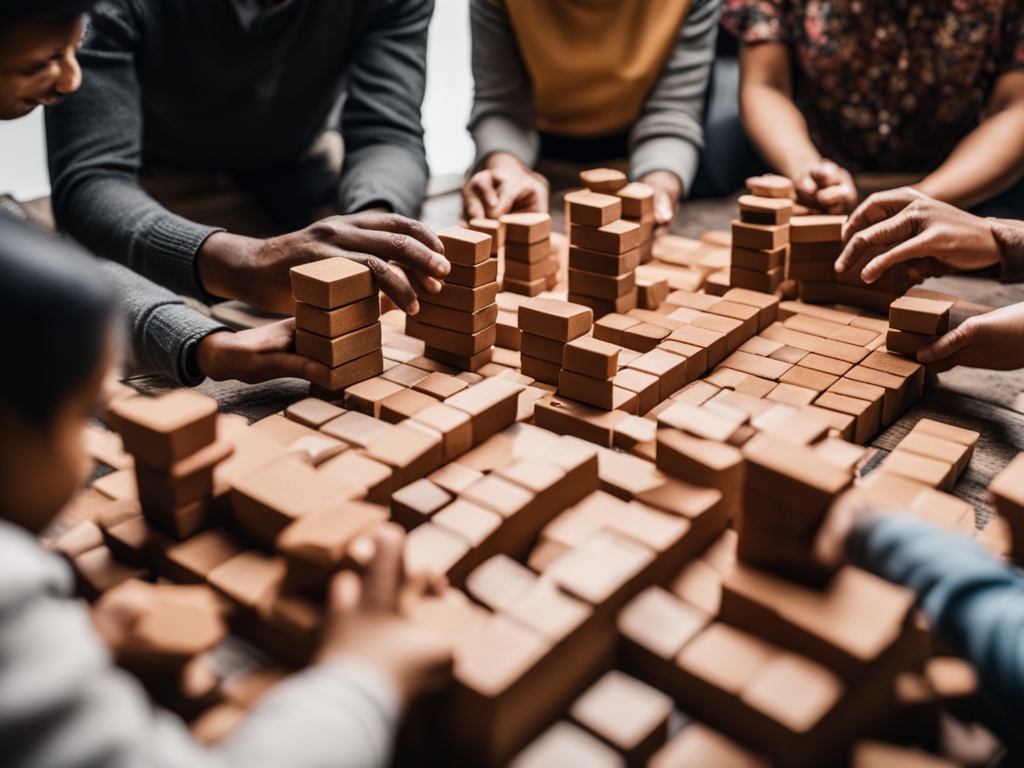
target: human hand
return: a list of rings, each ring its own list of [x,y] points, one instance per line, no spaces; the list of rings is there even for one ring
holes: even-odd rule
[[[640,180],[654,189],[654,207],[655,223],[658,228],[665,228],[672,223],[678,210],[679,203],[684,191],[682,182],[673,172],[661,170],[648,173]]]
[[[396,524],[385,524],[378,529],[372,539],[374,552],[362,580],[352,571],[342,571],[331,583],[324,637],[317,661],[324,663],[339,655],[354,655],[372,665],[394,683],[405,701],[442,687],[450,678],[452,654],[450,643],[433,630],[415,623],[402,613],[401,605],[444,589],[446,580],[421,577],[406,578],[403,573],[405,533]]]
[[[335,257],[347,258],[369,267],[379,288],[407,313],[418,312],[418,302],[406,272],[433,294],[441,289],[440,281],[451,271],[441,242],[432,231],[420,222],[390,213],[364,212],[345,216],[328,217],[300,231],[262,240],[242,237],[222,232],[211,235],[204,243],[197,256],[197,267],[202,284],[209,293],[225,298],[242,300],[262,310],[284,314],[294,314],[290,275],[291,268],[310,261]]]
[[[475,174],[467,181],[462,190],[464,214],[467,219],[480,218],[497,219],[506,214],[514,212],[549,212],[550,184],[543,176],[533,171],[509,153],[494,153],[487,159],[485,168]]]
[[[940,373],[959,365],[996,370],[1012,370],[1024,367],[1024,303],[1019,303],[982,314],[973,316],[928,346],[918,350],[917,361],[926,365],[929,373]]]
[[[199,342],[196,351],[196,361],[201,372],[214,381],[237,380],[251,384],[287,377],[302,378],[310,381],[327,376],[327,369],[325,365],[294,353],[295,319],[291,318],[279,322],[252,329],[237,332],[219,331],[209,334]]]
[[[843,235],[846,244],[836,263],[836,272],[842,272],[869,254],[877,253],[861,272],[865,283],[874,282],[887,270],[901,263],[909,276],[919,281],[932,276],[940,276],[950,269],[975,270],[994,265],[1000,262],[999,246],[988,222],[951,205],[936,200],[910,187],[873,194],[852,214],[844,227]]]
[[[822,159],[802,172],[795,174],[793,179],[799,202],[807,206],[820,209],[830,214],[842,214],[849,213],[856,207],[859,197],[856,186],[851,173],[830,160]]]
[[[814,555],[816,560],[830,570],[837,568],[846,560],[846,542],[857,521],[868,512],[868,508],[858,495],[856,490],[851,490],[839,496],[832,504],[817,534],[814,544]]]

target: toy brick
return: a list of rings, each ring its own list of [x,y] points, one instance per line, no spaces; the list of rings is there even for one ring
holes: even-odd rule
[[[919,481],[933,488],[951,492],[956,479],[955,465],[946,461],[903,450],[898,445],[882,462],[878,467],[882,471],[898,475]]]
[[[887,334],[885,344],[887,351],[905,356],[916,361],[918,350],[933,343],[941,337],[925,335],[894,329],[890,329]]]
[[[448,531],[466,540],[476,551],[472,559],[475,563],[481,556],[480,549],[502,525],[503,521],[499,514],[462,499],[458,499],[437,512],[431,520],[431,524]]]
[[[328,311],[303,302],[296,302],[296,328],[325,337],[336,337],[376,323],[380,317],[380,302],[378,296],[374,295]]]
[[[537,401],[535,409],[535,423],[542,428],[564,435],[571,435],[595,444],[611,448],[614,425],[631,415],[621,410],[604,411],[567,398],[549,396]]]
[[[638,292],[635,286],[629,292],[614,299],[602,299],[580,293],[569,292],[568,297],[569,301],[589,308],[593,311],[595,318],[599,318],[612,313],[623,313],[636,309],[638,301]]]
[[[618,276],[614,276],[574,269],[569,269],[569,276],[570,291],[574,294],[578,294],[611,301],[630,293],[636,288],[636,277],[635,272],[628,272]]]
[[[383,399],[380,403],[380,419],[395,425],[434,405],[437,401],[428,395],[411,389],[404,389]]]
[[[557,256],[551,255],[536,262],[517,261],[512,259],[506,259],[503,277],[503,281],[513,280],[521,282],[532,282],[542,280],[558,272],[560,266]]]
[[[322,464],[318,471],[323,474],[334,475],[343,479],[356,478],[367,487],[366,501],[377,504],[386,505],[391,495],[393,474],[392,468],[381,462],[369,458],[358,451],[348,451]]]
[[[565,194],[565,199],[569,215],[568,221],[572,224],[598,228],[605,226],[622,217],[622,202],[618,197],[589,191],[578,191]]]
[[[593,327],[594,338],[613,344],[621,346],[624,331],[640,323],[637,319],[624,315],[612,313],[596,320]]]
[[[720,365],[725,368],[729,368],[762,378],[776,381],[793,367],[789,364],[741,351],[737,351],[724,360]]]
[[[613,194],[627,187],[628,181],[626,174],[618,170],[606,168],[597,168],[581,171],[579,175],[581,183],[591,191],[606,194]]]
[[[770,225],[750,224],[739,221],[733,221],[732,226],[733,247],[770,251],[785,247],[790,241],[789,224]]]
[[[765,225],[774,225],[787,224],[790,220],[793,210],[793,202],[786,198],[764,197],[753,195],[743,195],[738,199],[741,221],[747,223]]]
[[[546,240],[551,236],[551,215],[540,213],[518,213],[502,216],[500,220],[506,227],[506,250],[508,245],[518,243],[531,244]]]
[[[594,378],[607,380],[613,378],[618,369],[619,348],[615,345],[590,337],[581,337],[566,344],[564,348],[563,367],[573,372]]]
[[[852,439],[856,442],[862,444],[868,443],[880,429],[882,407],[881,402],[872,403],[838,394],[832,391],[827,391],[815,401],[815,405],[833,411],[851,416],[855,419],[854,428]]]
[[[474,569],[466,578],[466,591],[477,601],[495,611],[507,609],[528,591],[538,580],[537,574],[506,555],[500,554],[488,559]]]
[[[483,218],[475,218],[468,221],[468,226],[471,230],[491,236],[491,248],[490,255],[496,256],[499,250],[505,246],[505,226],[498,220]]]
[[[590,330],[593,323],[593,313],[589,308],[559,300],[538,298],[529,300],[519,307],[519,327],[525,333],[529,333],[558,341],[566,342],[584,335]]]
[[[688,382],[688,360],[678,355],[656,349],[642,355],[630,363],[628,367],[659,378],[659,402],[667,399],[670,395],[684,387]]]
[[[330,310],[360,301],[377,293],[370,269],[347,258],[332,258],[309,262],[291,269],[292,294],[295,299],[321,309]]]
[[[785,177],[773,174],[767,174],[759,176],[747,178],[744,185],[750,190],[751,194],[759,197],[778,198],[793,198],[795,194],[795,188],[793,182]]]
[[[622,217],[632,219],[643,219],[654,215],[654,191],[649,185],[638,182],[632,182],[613,193],[622,201]]]
[[[646,413],[656,406],[660,400],[660,380],[657,376],[635,369],[626,367],[616,373],[612,380],[616,388],[622,389],[635,394],[637,398],[637,413],[641,415]]]
[[[638,248],[619,255],[614,255],[586,249],[578,246],[570,246],[569,253],[569,268],[608,275],[622,275],[635,271],[640,264],[640,249]]]
[[[793,243],[812,243],[836,241],[842,241],[842,228],[846,221],[846,215],[811,215],[809,216],[794,216],[790,222],[790,238]]]
[[[908,296],[901,296],[890,305],[889,324],[892,329],[930,336],[942,335],[949,330],[949,314],[955,302],[952,298],[948,301],[940,301]]]
[[[393,469],[392,488],[400,488],[430,473],[441,465],[443,458],[443,442],[440,436],[429,435],[419,430],[401,424],[370,441],[365,450],[368,457],[387,465]]]
[[[276,556],[268,556],[256,550],[247,550],[222,563],[207,574],[210,585],[223,595],[244,608],[253,609],[268,600],[279,588],[285,577],[286,565],[284,559]]]
[[[445,278],[445,283],[471,288],[476,288],[497,281],[498,275],[498,258],[490,258],[476,265],[471,266],[452,264],[449,274]]]
[[[510,242],[505,247],[505,264],[512,262],[533,265],[546,261],[552,256],[552,248],[549,240],[545,239],[531,244]]]
[[[287,418],[312,429],[317,429],[327,422],[343,414],[345,409],[316,398],[306,398],[287,407],[285,413]]]
[[[641,229],[639,225],[628,220],[620,219],[600,228],[593,228],[571,225],[570,232],[570,244],[589,250],[616,255],[624,254],[637,248],[641,245]]]
[[[675,735],[660,749],[654,754],[648,764],[649,768],[674,768],[678,766],[727,766],[731,768],[766,768],[770,764],[761,757],[716,731],[695,722],[685,727],[683,731]]]
[[[492,246],[490,235],[477,231],[456,227],[452,227],[436,233],[443,245],[445,258],[450,262],[461,266],[473,266],[488,260],[491,256]]]
[[[468,414],[472,418],[473,444],[480,445],[483,441],[515,422],[518,396],[522,390],[522,386],[502,379],[492,378],[471,387],[453,396],[446,401],[446,405]]]
[[[921,419],[913,426],[913,432],[935,437],[964,445],[969,448],[967,458],[968,462],[973,454],[973,450],[980,437],[981,433],[930,419]]]
[[[380,411],[380,403],[387,397],[404,390],[403,386],[381,376],[368,379],[346,388],[344,401],[346,408],[373,417],[379,417]]]
[[[185,584],[198,584],[205,583],[210,573],[217,567],[245,550],[245,544],[238,538],[220,529],[212,529],[198,534],[183,542],[176,544],[167,550],[163,561],[167,570],[165,574],[177,582]]]
[[[784,245],[772,250],[765,250],[733,247],[731,254],[731,267],[761,273],[767,273],[785,266],[788,247]]]
[[[435,327],[462,334],[476,334],[489,328],[496,323],[498,316],[498,310],[496,305],[492,304],[474,312],[467,312],[446,307],[423,303],[420,308],[420,312],[414,317],[408,317],[406,322],[413,321],[413,325],[417,327],[424,325]]]
[[[470,334],[452,331],[422,323],[409,315],[406,319],[406,333],[410,336],[422,339],[429,348],[443,350],[453,355],[472,357],[489,349],[493,346],[496,339],[496,327],[492,324],[477,332]]]
[[[432,304],[470,313],[478,312],[495,302],[498,290],[498,283],[488,283],[476,288],[471,288],[445,283],[438,293],[430,293],[415,280],[413,286],[421,303]]]
[[[383,373],[383,355],[381,350],[378,348],[368,354],[341,365],[329,369],[326,374],[315,374],[309,378],[312,382],[320,387],[326,392],[339,393],[347,387],[351,385]]]
[[[295,339],[296,351],[300,354],[318,361],[332,369],[366,355],[381,347],[381,326],[379,322],[370,326],[333,338],[323,337],[300,329],[296,330]]]
[[[672,331],[662,326],[644,322],[632,326],[624,330],[622,335],[621,346],[641,352],[648,352],[655,349],[659,343],[668,337]]]
[[[526,375],[538,381],[557,386],[559,373],[561,369],[561,364],[538,358],[534,358],[524,353],[521,356],[521,372]]]
[[[151,398],[139,396],[122,399],[112,406],[111,411],[121,421],[120,428],[126,451],[134,456],[136,461],[156,467],[167,467],[214,442],[216,435],[217,404],[212,398],[186,389],[180,389],[159,397]]]
[[[671,593],[658,586],[652,586],[643,591],[628,604],[619,614],[617,621],[618,630],[631,644],[665,661],[672,661],[686,644],[707,625],[709,618],[704,613],[684,602]]]
[[[547,289],[548,277],[540,277],[530,280],[520,280],[506,274],[502,281],[502,290],[509,293],[513,293],[529,297],[539,296]]]
[[[474,355],[470,356],[461,355],[428,345],[425,349],[425,354],[446,366],[450,372],[464,371],[469,372],[477,371],[490,364],[493,356],[493,349],[489,347]]]

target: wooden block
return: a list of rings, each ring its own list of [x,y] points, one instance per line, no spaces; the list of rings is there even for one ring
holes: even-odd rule
[[[749,329],[749,325],[735,318],[702,312],[699,317],[695,318],[690,324],[695,327],[715,331],[724,335],[724,354],[728,354],[736,350],[751,337],[745,333]],[[676,340],[685,341],[684,337]]]
[[[630,363],[628,367],[650,375],[655,376],[659,379],[659,402],[667,399],[672,394],[681,389],[689,382],[688,373],[688,363],[687,359],[671,353],[656,349],[642,355]]]
[[[636,284],[636,278],[635,271],[616,276],[584,271],[570,268],[568,273],[569,289],[572,294],[579,294],[612,301],[635,290]]]
[[[598,228],[608,225],[622,217],[622,202],[618,197],[589,191],[578,191],[565,194],[565,199],[569,214],[569,223],[577,225]]]
[[[519,327],[523,332],[562,342],[567,342],[584,335],[590,330],[593,323],[593,312],[589,308],[555,299],[535,298],[523,303],[519,309]]]
[[[492,245],[490,235],[478,231],[456,227],[452,227],[436,233],[443,245],[445,258],[454,265],[467,266],[474,266],[486,261],[491,257]]]
[[[439,348],[427,346],[424,351],[427,356],[440,362],[454,370],[473,371],[479,370],[491,362],[494,351],[490,347],[472,356],[459,355]]]
[[[746,179],[745,184],[752,194],[759,197],[774,198],[795,198],[795,188],[793,182],[785,177],[773,174],[766,174]]]
[[[611,447],[614,425],[631,415],[621,410],[607,411],[593,408],[568,398],[550,396],[537,401],[535,409],[535,422],[537,426],[564,435],[570,435],[606,447]]]
[[[297,353],[316,360],[331,368],[336,368],[380,349],[382,337],[381,324],[377,322],[370,326],[333,338],[323,337],[297,328],[295,335],[295,344]]]
[[[597,379],[564,368],[560,371],[558,389],[560,395],[581,402],[606,410],[613,410],[615,403],[615,387],[611,379]]]
[[[622,347],[623,331],[639,324],[640,321],[629,316],[616,313],[612,313],[595,321],[593,327],[594,338]]]
[[[209,584],[230,600],[244,608],[254,609],[268,601],[279,588],[285,578],[286,564],[283,558],[276,556],[268,556],[256,550],[248,550],[235,556],[213,569],[208,576]]]
[[[444,400],[470,386],[467,382],[445,373],[436,372],[429,375],[414,386],[414,390],[428,395],[437,400]]]
[[[332,258],[309,262],[291,269],[292,294],[295,299],[321,309],[330,310],[354,303],[376,294],[377,290],[368,268],[347,258]]]
[[[898,446],[899,450],[906,451],[947,463],[953,464],[954,469],[954,483],[967,467],[969,450],[968,446],[913,430],[901,440]]]
[[[517,243],[530,244],[547,240],[551,234],[551,220],[550,215],[542,213],[518,213],[504,215],[500,220],[506,227],[506,250],[509,244]]]
[[[579,175],[581,183],[591,191],[606,194],[614,194],[627,186],[628,182],[626,174],[618,170],[606,168],[598,168],[581,171]]]
[[[505,246],[505,260],[506,268],[510,262],[533,265],[546,261],[552,256],[552,249],[550,240],[545,239],[531,244],[510,242]]]
[[[400,488],[430,473],[441,465],[443,458],[442,439],[438,436],[433,436],[408,426],[399,425],[369,442],[365,449],[368,457],[387,465],[393,469],[392,488]]]
[[[493,323],[474,333],[464,333],[437,327],[423,323],[412,316],[406,316],[406,332],[409,336],[423,340],[428,347],[442,350],[451,354],[466,357],[471,357],[492,348],[496,339],[496,328]]]
[[[498,292],[498,283],[488,283],[476,288],[471,288],[445,283],[438,294],[430,293],[417,282],[413,280],[413,286],[421,303],[433,304],[438,306],[450,308],[469,313],[476,313],[494,303]]]
[[[604,342],[592,337],[584,336],[569,342],[565,345],[563,355],[563,368],[592,378],[607,380],[615,376],[618,369],[619,348],[615,345]]]
[[[466,579],[466,591],[477,601],[495,611],[505,610],[518,601],[538,580],[537,574],[506,555],[500,554],[488,559],[470,573]]]
[[[762,197],[754,195],[742,195],[738,201],[742,222],[763,225],[776,225],[787,224],[792,216],[793,204],[788,198],[770,197]]]
[[[582,248],[607,254],[620,255],[638,248],[641,244],[641,229],[639,225],[628,220],[620,219],[600,228],[593,228],[571,225],[570,232],[570,244]]]
[[[392,493],[393,479],[394,473],[391,467],[384,463],[367,457],[359,451],[348,451],[318,467],[320,473],[338,476],[344,480],[348,478],[356,478],[367,487],[366,501],[377,504],[386,505]],[[392,425],[386,425],[390,431]]]
[[[561,369],[561,364],[538,358],[532,357],[526,354],[521,354],[521,371],[523,374],[541,382],[557,386],[559,373]]]
[[[882,462],[879,466],[879,470],[889,473],[916,480],[927,485],[951,493],[955,482],[955,465],[945,461],[902,450],[897,446]]]
[[[641,252],[639,248],[617,255],[603,253],[575,246],[570,246],[569,253],[569,268],[609,275],[623,275],[636,270],[640,263]]]
[[[206,582],[209,574],[217,567],[247,549],[245,543],[236,537],[221,529],[211,529],[198,534],[169,548],[165,553],[164,562],[166,570],[164,574],[175,581],[184,584],[201,584]]]
[[[217,403],[211,398],[188,389],[180,389],[156,398],[137,396],[120,400],[112,406],[111,410],[121,422],[120,429],[126,451],[132,454],[138,462],[157,467],[168,467],[214,442],[216,435]]]
[[[561,365],[564,355],[565,342],[535,335],[531,333],[522,333],[521,340],[521,355]],[[578,338],[586,338],[582,336]]]
[[[329,393],[339,393],[347,387],[351,385],[383,373],[383,354],[379,348],[370,353],[328,370],[326,374],[318,373],[310,377],[313,383]]]
[[[490,283],[496,282],[498,278],[498,258],[489,258],[488,260],[473,266],[466,266],[453,264],[449,273],[445,278],[445,283],[472,288],[477,288]]]
[[[449,398],[445,404],[469,415],[472,421],[473,439],[474,446],[479,445],[493,435],[514,423],[516,418],[518,397],[523,388],[521,385],[498,378],[490,378]]]
[[[383,399],[380,404],[380,418],[388,423],[397,424],[434,405],[437,401],[428,395],[409,389],[404,389]]]
[[[637,405],[636,410],[638,415],[646,414],[659,404],[661,382],[657,376],[635,369],[626,367],[616,373],[612,380],[615,387],[634,393],[637,398]]]
[[[491,238],[491,255],[496,256],[501,248],[505,246],[505,226],[499,221],[491,219],[481,218],[473,218],[468,223],[469,229],[489,235]]]
[[[941,337],[925,335],[890,328],[886,336],[885,346],[887,351],[905,356],[916,361],[918,350],[933,343]]]
[[[785,278],[785,267],[778,267],[765,272],[759,272],[733,266],[729,272],[729,283],[732,289],[739,288],[771,294],[777,290]]]
[[[652,217],[654,213],[654,190],[649,185],[639,182],[632,182],[613,193],[622,201],[622,214],[623,218],[638,220]]]
[[[540,277],[530,280],[519,280],[509,276],[505,276],[502,281],[502,289],[506,292],[532,297],[538,296],[544,292],[547,288],[548,278],[544,277]]]
[[[344,401],[347,408],[375,418],[379,417],[380,411],[380,403],[387,397],[398,392],[403,391],[404,387],[383,377],[374,377],[346,388]]]
[[[143,464],[136,465],[135,472],[139,498],[145,514],[168,515],[175,510],[212,495],[214,490],[214,470],[216,465],[228,458],[234,450],[230,440],[222,439],[165,469],[156,469]]]
[[[789,243],[789,224],[769,225],[749,224],[738,221],[732,221],[732,239],[734,247],[770,251],[776,250],[785,246]]]
[[[442,439],[444,462],[450,462],[473,448],[473,429],[470,416],[462,411],[441,403],[437,403],[419,412],[412,418],[410,426],[423,426],[437,433]]]
[[[967,447],[966,461],[969,462],[973,454],[974,449],[980,437],[981,433],[930,419],[921,419],[913,427],[913,432],[958,443]]]
[[[669,337],[670,331],[662,326],[649,323],[640,323],[630,327],[623,332],[621,346],[641,352],[648,352],[655,349],[663,340]]]
[[[510,280],[527,283],[545,279],[557,273],[560,266],[558,256],[549,256],[539,261],[530,263],[506,259],[503,277],[503,283]],[[545,287],[546,281],[539,284]]]
[[[590,308],[594,313],[596,319],[612,313],[623,313],[636,309],[638,302],[638,292],[635,285],[629,292],[614,299],[604,299],[580,293],[568,293],[568,299],[572,302]]]
[[[389,431],[392,427],[388,423],[355,411],[350,411],[324,425],[320,430],[325,434],[358,447],[365,447],[373,439],[385,432]]]
[[[287,407],[285,413],[287,418],[312,429],[317,429],[324,424],[344,413],[344,409],[332,404],[316,398],[306,398]]]
[[[325,310],[303,302],[296,302],[296,328],[324,337],[336,337],[375,324],[380,319],[380,301],[376,294],[359,301],[331,310]]]
[[[726,347],[727,335],[724,331],[690,325],[676,330],[668,336],[669,340],[675,341],[702,348],[707,349],[707,367],[710,368],[718,365],[727,356]]]
[[[833,242],[842,240],[842,228],[848,218],[844,215],[810,215],[808,216],[794,216],[790,222],[790,238],[793,243],[804,243]]]
[[[733,247],[731,253],[731,267],[763,273],[767,273],[785,266],[788,251],[787,246],[783,245],[773,250],[762,250],[739,247]]]

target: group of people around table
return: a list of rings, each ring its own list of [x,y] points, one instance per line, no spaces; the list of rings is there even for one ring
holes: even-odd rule
[[[268,312],[290,313],[289,269],[303,261],[340,256],[367,264],[388,301],[410,314],[419,310],[413,284],[435,293],[450,269],[438,237],[415,219],[429,178],[420,119],[433,0],[5,0],[0,6],[0,119],[11,120],[44,105],[56,227],[98,259],[5,214],[0,217],[0,383],[0,741],[13,766],[160,765],[385,765],[405,701],[435,685],[450,663],[450,649],[401,614],[401,599],[441,588],[437,582],[401,574],[402,535],[387,526],[369,544],[377,553],[363,581],[344,573],[333,585],[318,663],[277,688],[221,747],[200,749],[179,720],[150,708],[136,683],[114,670],[84,611],[70,599],[71,572],[29,535],[44,528],[89,474],[82,435],[117,357],[191,387],[208,378],[257,382],[288,376],[312,378],[318,363],[294,354],[294,319],[238,333],[185,304],[182,295],[207,303],[236,298]],[[771,169],[793,179],[800,202],[828,212],[850,213],[837,272],[872,255],[861,276],[869,283],[891,268],[922,278],[957,270],[997,269],[1003,282],[1024,279],[1024,1],[718,0],[470,0],[474,100],[469,125],[478,152],[461,193],[467,218],[548,210],[550,190],[587,166],[617,166],[655,190],[657,223],[668,227],[687,197],[732,193],[747,176]],[[1011,714],[1024,704],[1024,574],[993,560],[978,547],[912,518],[859,509],[849,497],[837,505],[819,543],[823,558],[847,558],[914,590],[940,638],[977,666],[985,689]],[[1024,367],[1024,304],[973,317],[918,354],[931,369]],[[725,33],[739,40],[739,93],[735,110],[707,110],[716,93],[716,41]],[[874,173],[913,183],[862,199],[856,183]],[[118,314],[128,321],[127,339],[114,332]],[[112,606],[118,620],[128,620],[129,606]]]

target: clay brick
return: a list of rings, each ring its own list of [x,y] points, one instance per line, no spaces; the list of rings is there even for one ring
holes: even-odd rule
[[[487,284],[496,282],[498,278],[498,268],[499,264],[497,258],[491,258],[475,266],[465,266],[456,264],[452,265],[449,273],[445,279],[445,283],[471,288],[478,288]]]
[[[521,372],[537,381],[557,386],[561,365],[550,361],[532,357],[526,354],[522,354],[521,359]]]
[[[307,398],[287,407],[285,411],[286,417],[296,422],[312,429],[317,429],[324,424],[344,413],[344,409],[316,398]]]
[[[916,361],[918,351],[923,347],[927,346],[938,340],[939,336],[928,336],[894,329],[890,329],[886,335],[885,346],[887,351],[905,356]]]
[[[505,227],[500,221],[491,219],[481,218],[473,218],[468,223],[469,229],[491,236],[491,255],[496,256],[498,252],[505,244]]]
[[[672,661],[692,638],[706,626],[709,620],[708,616],[678,598],[661,587],[653,586],[638,594],[619,614],[617,621],[618,631],[631,643],[665,661]]]
[[[634,393],[637,397],[637,415],[645,414],[658,404],[660,396],[660,380],[657,376],[635,369],[626,367],[618,371],[612,380],[616,387]]]
[[[369,326],[380,320],[380,301],[376,294],[363,299],[331,310],[319,308],[301,301],[296,303],[296,328],[325,337],[336,337],[355,330]]]
[[[538,213],[520,213],[503,215],[500,220],[506,227],[506,244],[520,243],[531,244],[548,239],[551,234],[551,219],[548,214]]]
[[[244,551],[246,546],[240,539],[220,529],[212,529],[198,534],[185,541],[176,544],[166,551],[164,560],[167,570],[165,574],[177,582],[187,584],[198,584],[205,583],[211,571],[218,566]]]
[[[477,231],[456,227],[440,230],[437,234],[444,247],[445,258],[454,265],[473,266],[488,260],[491,254],[492,246],[490,235]]]
[[[391,495],[393,474],[392,468],[385,464],[367,457],[359,451],[351,450],[330,460],[319,467],[318,471],[323,474],[334,475],[343,479],[356,478],[367,487],[366,501],[377,504],[386,505]]]
[[[752,194],[759,197],[780,198],[795,198],[795,187],[791,180],[783,176],[772,174],[764,174],[764,175],[747,178],[745,184]]]
[[[501,527],[503,520],[499,514],[462,499],[458,499],[437,512],[431,520],[431,524],[442,528],[468,541],[475,550],[479,548]]]
[[[323,433],[358,447],[365,447],[372,440],[390,430],[393,426],[385,422],[355,411],[349,411],[338,417],[328,422],[320,428]]]
[[[568,266],[572,269],[584,270],[589,272],[615,276],[622,275],[635,271],[640,264],[641,256],[640,247],[622,254],[609,254],[582,248],[578,246],[570,246]]]
[[[763,274],[784,267],[786,262],[787,246],[783,245],[775,249],[769,250],[752,249],[739,247],[733,247],[731,254],[731,266],[733,267]]]
[[[693,722],[668,741],[666,745],[653,755],[648,764],[650,768],[676,768],[680,766],[717,766],[721,768],[768,768],[769,763],[761,757],[706,726]]]
[[[391,498],[392,519],[407,530],[411,530],[429,521],[431,517],[451,502],[454,495],[425,478],[416,481],[394,492]]]
[[[461,355],[427,345],[425,349],[425,355],[443,364],[454,375],[456,371],[465,371],[469,372],[478,371],[491,363],[493,356],[493,351],[490,347],[477,354],[470,356]]]
[[[847,217],[843,215],[810,215],[808,216],[794,216],[790,222],[790,238],[793,243],[814,243],[836,241],[842,241],[842,229]]]
[[[628,220],[620,219],[600,228],[583,227],[573,224],[570,229],[570,244],[589,250],[615,255],[624,254],[637,248],[641,245],[641,226]]]
[[[789,224],[765,225],[744,223],[738,220],[732,222],[732,241],[734,247],[770,251],[778,249],[788,244],[790,240]]]
[[[549,239],[545,239],[531,244],[510,242],[505,247],[505,264],[513,263],[535,265],[548,260],[552,254],[552,247]]]
[[[429,326],[463,334],[476,334],[492,326],[497,322],[498,314],[498,307],[494,304],[489,305],[475,312],[469,312],[431,304],[423,303],[415,319],[414,326]]]
[[[763,197],[752,195],[743,195],[738,199],[741,221],[747,223],[766,225],[774,225],[785,224],[789,222],[793,211],[793,202],[787,198]]]
[[[947,301],[940,301],[909,296],[902,296],[891,303],[889,311],[889,325],[891,329],[909,332],[927,336],[938,336],[946,333],[949,329],[949,313],[956,301],[952,297]]]
[[[443,284],[441,290],[437,293],[430,293],[417,282],[413,280],[413,287],[421,303],[431,304],[470,313],[476,313],[494,303],[498,292],[498,283],[488,283],[476,288],[471,288],[447,283]]]
[[[565,194],[565,201],[568,208],[569,222],[576,225],[598,228],[608,225],[622,217],[622,201],[617,197],[589,191],[578,191]]]
[[[523,332],[563,342],[567,342],[586,334],[590,330],[593,323],[593,313],[589,308],[574,304],[553,299],[536,298],[525,302],[519,309],[519,327]]]
[[[229,599],[245,608],[254,609],[269,600],[277,591],[285,578],[286,566],[284,559],[276,556],[268,556],[256,550],[247,550],[222,563],[211,571],[208,575],[209,584]]]
[[[898,446],[879,465],[880,470],[916,480],[938,489],[951,492],[956,479],[954,464],[903,450]]]
[[[670,395],[684,387],[690,379],[688,375],[687,359],[671,353],[656,349],[642,355],[630,363],[628,367],[650,375],[655,376],[659,379],[659,401],[667,400]]]
[[[581,337],[566,344],[564,350],[563,367],[571,371],[598,379],[610,379],[617,373],[619,348],[615,345],[590,337]]]
[[[212,398],[186,389],[180,389],[156,398],[130,397],[120,400],[112,406],[111,411],[121,421],[120,428],[126,451],[132,454],[138,462],[157,467],[168,467],[214,442],[216,435],[217,404]]]
[[[472,418],[473,444],[478,446],[489,437],[515,422],[518,396],[524,387],[506,380],[492,377],[453,396],[446,401],[446,405],[468,414]]]
[[[570,293],[574,295],[582,295],[609,301],[615,301],[636,292],[636,272],[629,272],[616,276],[570,268],[568,275]]]
[[[499,611],[507,609],[523,596],[538,580],[537,574],[506,555],[498,554],[488,559],[474,569],[466,578],[466,591],[477,601],[494,611]]]
[[[291,269],[292,294],[295,299],[321,309],[330,310],[360,301],[377,293],[370,269],[347,258],[332,258],[309,262]]]
[[[367,456],[391,467],[393,471],[393,488],[401,488],[433,471],[441,465],[443,457],[442,439],[404,425],[397,425],[392,429],[370,441],[365,450]]]
[[[405,547],[405,569],[408,574],[447,575],[454,585],[461,584],[471,567],[471,557],[472,549],[469,541],[446,529],[428,522],[416,528],[407,535]]]
[[[393,424],[397,424],[436,404],[436,400],[428,395],[411,389],[404,389],[383,399],[380,403],[380,419]]]
[[[581,183],[591,191],[606,194],[614,194],[627,187],[628,181],[626,174],[618,170],[606,168],[597,168],[581,171],[579,175]]]
[[[383,373],[383,354],[379,348],[372,352],[349,362],[329,369],[326,375],[317,374],[311,377],[312,383],[322,388],[325,392],[334,393],[339,393],[347,387],[351,385]]]
[[[649,185],[638,182],[632,182],[613,193],[622,201],[622,218],[636,219],[644,219],[654,215],[654,191]]]

